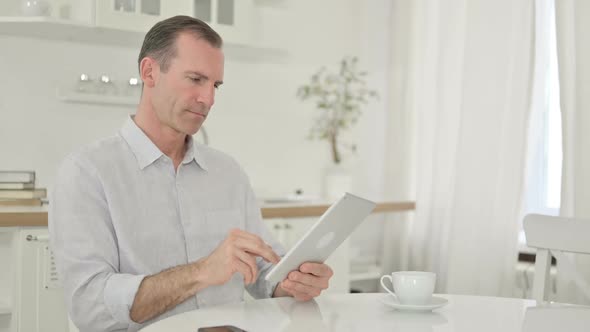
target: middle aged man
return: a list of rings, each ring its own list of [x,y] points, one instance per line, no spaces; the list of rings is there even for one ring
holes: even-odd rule
[[[192,138],[207,117],[214,102],[215,91],[223,82],[224,58],[220,36],[203,22],[186,16],[177,16],[158,23],[147,33],[139,58],[139,68],[144,87],[136,115],[129,118],[117,135],[99,141],[68,156],[60,167],[50,206],[50,235],[70,316],[81,331],[135,331],[149,323],[171,315],[208,306],[242,300],[244,287],[255,297],[292,296],[299,300],[310,300],[326,288],[333,271],[325,264],[305,263],[277,286],[263,280],[273,263],[277,263],[284,251],[266,229],[247,177],[235,161],[223,153],[195,143]],[[239,137],[240,141],[247,143],[247,137]]]

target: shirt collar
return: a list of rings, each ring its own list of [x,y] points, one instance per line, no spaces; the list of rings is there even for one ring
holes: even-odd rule
[[[121,136],[127,141],[138,162],[140,169],[143,169],[161,157],[163,154],[159,149],[137,125],[133,120],[133,116],[129,116],[120,131]],[[199,153],[202,148],[194,142],[193,138],[189,135],[187,138],[187,144],[188,148],[182,162],[184,164],[190,163],[193,159],[202,169],[207,170],[202,153]]]
[[[207,171],[208,168],[202,154],[203,147],[195,141],[191,135],[188,135],[186,145],[187,143],[187,150],[184,157],[182,163],[185,164],[190,163],[193,159],[203,170]]]

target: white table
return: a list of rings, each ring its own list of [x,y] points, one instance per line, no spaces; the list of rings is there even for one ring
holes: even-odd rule
[[[555,304],[537,306],[536,301],[508,298],[450,295],[439,295],[448,299],[449,303],[444,307],[428,313],[405,312],[397,311],[381,303],[378,297],[389,296],[381,293],[373,294],[326,294],[313,301],[301,303],[289,298],[267,299],[208,308],[185,313],[162,320],[144,328],[141,332],[196,332],[198,327],[221,325],[234,325],[246,330],[259,332],[270,331],[302,331],[306,332],[323,331],[397,331],[420,332],[450,331],[457,332],[534,332],[554,331],[583,332],[590,331],[590,307]]]

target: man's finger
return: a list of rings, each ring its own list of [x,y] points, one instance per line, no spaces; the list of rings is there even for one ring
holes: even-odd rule
[[[257,245],[264,248],[268,248],[271,253],[271,257],[266,257],[256,253],[254,253],[262,257],[269,262],[278,263],[281,257],[276,254],[269,245],[265,243],[263,239],[257,235],[237,228],[235,228],[230,231],[230,234],[238,238],[241,238],[252,243],[255,247]]]
[[[318,296],[321,292],[321,290],[315,287],[310,286],[297,282],[292,281],[287,279],[284,283],[284,287],[294,292],[299,293],[313,297],[314,297]]]
[[[265,243],[261,241],[254,240],[238,237],[235,242],[235,244],[237,247],[246,251],[249,253],[259,256],[266,260],[266,261],[271,262],[277,264],[280,258],[272,249],[272,248]]]
[[[304,284],[310,286],[317,288],[324,289],[328,288],[328,277],[317,277],[317,276],[296,271],[294,271],[289,273],[288,278],[290,280]]]
[[[287,283],[287,278],[280,283],[280,287],[294,298],[297,299],[299,299],[305,295],[301,293],[300,293],[293,289],[288,287],[289,286]]]
[[[246,264],[247,264],[251,272],[251,276],[252,276],[251,282],[255,282],[257,278],[257,274],[258,270],[257,268],[256,259],[251,255],[245,252],[240,250],[236,250],[236,254],[239,259]]]
[[[301,265],[299,270],[304,273],[307,273],[312,274],[319,277],[330,277],[334,274],[332,270],[328,265],[321,263],[306,262]]]
[[[245,263],[239,259],[238,259],[234,262],[236,271],[243,275],[245,284],[249,284],[253,282],[252,272],[249,266]]]
[[[309,295],[302,293],[294,293],[296,294],[292,294],[293,298],[298,301],[305,302],[310,300],[314,298],[313,297]]]
[[[299,292],[291,288],[288,288],[286,284],[288,281],[286,278],[285,280],[281,282],[280,287],[294,298],[299,301],[307,301],[313,298],[314,297],[307,294]]]
[[[231,235],[242,237],[253,240],[261,239],[258,235],[248,232],[238,228],[232,228],[230,232]]]

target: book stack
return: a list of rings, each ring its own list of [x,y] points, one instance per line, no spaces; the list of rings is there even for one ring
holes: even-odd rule
[[[42,206],[42,199],[46,198],[47,193],[45,188],[35,188],[35,171],[0,171],[0,206]]]

